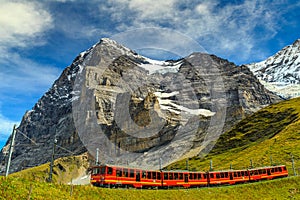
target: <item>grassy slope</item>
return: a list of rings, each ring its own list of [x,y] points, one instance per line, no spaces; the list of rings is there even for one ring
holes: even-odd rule
[[[112,190],[108,189],[97,188],[89,186],[70,186],[57,183],[66,183],[74,176],[73,172],[83,162],[82,159],[71,158],[65,158],[59,161],[56,161],[54,179],[56,183],[46,183],[45,180],[48,175],[48,164],[13,174],[7,179],[0,177],[0,199],[28,199],[29,195],[33,199],[294,199],[300,199],[300,177],[291,177],[286,179],[282,179],[241,185],[216,188],[207,188],[184,190],[152,190],[116,189]],[[204,170],[208,170],[210,160],[212,160],[215,169],[229,169],[230,162],[234,168],[244,168],[249,167],[249,159],[252,158],[254,165],[270,165],[270,156],[273,157],[274,162],[285,164],[291,169],[291,160],[290,153],[293,153],[296,163],[300,162],[300,105],[300,98],[278,103],[264,109],[244,120],[227,133],[223,134],[210,154],[203,159],[196,158],[190,159],[189,163],[190,169]],[[185,161],[180,161],[168,167],[170,168],[185,168]]]
[[[251,158],[254,166],[261,166],[270,165],[270,156],[275,164],[286,164],[291,175],[292,171],[291,152],[296,162],[296,169],[300,168],[299,161],[300,163],[300,98],[296,98],[291,100],[285,101],[275,104],[263,109],[249,117],[243,120],[239,123],[231,130],[220,137],[212,151],[204,158],[195,157],[189,160],[189,170],[209,170],[210,160],[212,160],[214,169],[228,169],[231,163],[233,168],[237,169],[250,167],[250,160]],[[185,168],[187,161],[183,160],[169,166],[168,169]]]
[[[76,178],[88,168],[88,164],[87,155],[83,154],[84,155],[66,157],[57,159],[54,163],[52,181],[58,183],[67,183],[71,182],[72,179]],[[10,177],[16,178],[20,178],[29,180],[33,181],[46,182],[49,176],[49,167],[50,163],[47,163],[36,167],[30,168],[11,174]]]
[[[217,188],[184,189],[164,190],[147,190],[125,189],[108,189],[89,186],[72,186],[61,184],[57,184],[41,182],[33,182],[26,179],[14,178],[5,179],[4,177],[0,177],[0,199],[41,199],[45,200],[52,199],[78,199],[82,200],[87,199],[151,199],[155,200],[158,199],[187,199],[191,200],[212,199],[228,199],[232,200],[247,199],[300,199],[300,177],[292,177],[288,178],[241,185],[221,187]]]

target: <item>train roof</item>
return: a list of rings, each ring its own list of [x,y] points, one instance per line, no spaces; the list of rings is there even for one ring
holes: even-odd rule
[[[234,169],[222,170],[210,171],[213,172],[233,172],[237,171],[236,172],[240,171],[255,170],[265,169],[270,168],[281,167],[285,167],[285,165],[278,165],[274,166],[265,166],[252,168],[242,169]]]
[[[256,170],[270,168],[283,167],[287,167],[284,165],[278,165],[274,166],[268,166],[253,168],[249,168],[249,170]]]
[[[102,164],[100,165],[95,165],[90,168],[101,167],[106,167],[121,168],[136,169],[142,170],[145,171],[161,171],[157,169],[158,170],[154,169],[145,169],[134,167],[127,166],[117,165]]]
[[[182,173],[186,172],[193,173],[207,173],[204,171],[198,171],[180,170],[168,170],[148,169],[144,169],[133,167],[128,166],[112,165],[106,164],[103,164],[99,165],[95,165],[89,168],[102,167],[108,167],[121,168],[136,169],[146,171],[160,171],[165,172]],[[217,173],[228,172],[234,172],[252,170],[257,170],[270,168],[281,167],[285,167],[285,165],[277,165],[275,166],[266,166],[253,168],[243,169],[230,169],[224,170],[208,171],[211,172]]]

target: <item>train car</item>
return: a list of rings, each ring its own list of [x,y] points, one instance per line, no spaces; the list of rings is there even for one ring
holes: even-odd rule
[[[217,171],[209,172],[208,177],[208,184],[211,185],[223,185],[228,184],[232,185],[234,184],[243,183],[249,181],[249,175],[248,170],[244,169],[246,170],[237,170],[221,171]]]
[[[91,184],[95,186],[108,187],[133,187],[137,188],[148,187],[161,187],[161,172],[152,170],[144,170],[132,168],[117,166],[104,165],[102,166],[95,166],[91,168]]]
[[[248,181],[249,181],[249,175],[248,170],[230,170],[228,171],[217,171],[209,172],[208,175],[208,184],[211,185],[232,185],[240,183],[244,183]]]
[[[287,169],[285,165],[280,165],[282,166],[276,166],[264,167],[252,169],[247,170],[249,171],[250,176],[249,180],[252,181],[266,180],[270,180],[275,178],[286,177],[288,176],[288,173]]]
[[[207,177],[206,172],[198,172],[180,171],[162,171],[162,187],[166,188],[175,187],[186,187],[184,188],[192,187],[196,187],[207,186]]]
[[[208,173],[206,172],[189,172],[189,177],[188,179],[189,187],[203,187],[208,186]]]

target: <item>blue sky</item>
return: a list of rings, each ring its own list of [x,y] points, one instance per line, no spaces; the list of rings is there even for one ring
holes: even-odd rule
[[[0,0],[0,120],[0,147],[3,146],[12,130],[13,124],[19,124],[24,113],[32,108],[37,101],[51,86],[54,81],[79,53],[87,49],[104,37],[109,37],[132,30],[147,28],[161,28],[183,34],[200,44],[206,52],[225,58],[237,64],[245,64],[263,60],[300,38],[300,2],[290,0],[266,1],[260,0],[230,1],[212,0],[208,1],[198,0],[191,1],[185,0],[97,0],[84,1],[68,0],[30,1]],[[167,55],[163,56],[156,51],[147,51],[136,49],[139,53],[158,59],[173,58]]]

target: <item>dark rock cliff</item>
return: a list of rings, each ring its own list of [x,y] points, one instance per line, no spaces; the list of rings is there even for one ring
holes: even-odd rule
[[[158,167],[157,160],[164,156],[163,166],[183,157],[205,154],[213,147],[214,142],[221,134],[243,118],[265,106],[281,100],[279,97],[265,89],[246,66],[237,66],[230,62],[212,55],[196,53],[177,61],[159,62],[145,58],[109,39],[104,39],[88,50],[80,54],[69,67],[64,70],[59,78],[48,91],[44,94],[31,111],[26,112],[18,129],[35,143],[27,139],[20,133],[16,135],[15,150],[13,154],[11,172],[38,165],[50,161],[53,141],[56,137],[58,146],[56,153],[56,157],[68,156],[71,152],[78,154],[88,151],[94,156],[96,150],[100,145],[101,162],[117,164],[128,164],[132,163],[141,167],[154,166]],[[10,137],[0,156],[0,160],[4,168]]]

